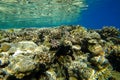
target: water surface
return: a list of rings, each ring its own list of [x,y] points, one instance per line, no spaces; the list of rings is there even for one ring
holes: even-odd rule
[[[48,27],[64,25],[80,25],[84,26],[88,28],[100,28],[104,26],[116,26],[118,29],[120,26],[120,4],[119,6],[120,0],[81,0],[1,0],[0,3],[0,27],[1,29],[6,28],[13,28],[32,27]]]

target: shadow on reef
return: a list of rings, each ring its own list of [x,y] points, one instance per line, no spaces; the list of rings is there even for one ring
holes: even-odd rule
[[[115,54],[115,53],[111,54],[107,57],[107,58],[111,64],[113,68],[113,70],[120,72],[120,56]],[[120,54],[120,53],[116,53],[119,54]]]
[[[113,70],[115,70],[119,72],[120,72],[120,57],[118,57],[120,56],[110,55],[107,57],[109,61],[113,67]]]
[[[68,77],[70,77],[68,68],[66,66],[65,67],[63,63],[61,63],[61,61],[59,59],[62,55],[63,57],[68,55],[69,56],[71,57],[74,62],[75,58],[73,55],[73,52],[72,47],[68,45],[69,46],[61,45],[57,52],[56,52],[55,56],[56,56],[54,60],[55,65],[57,62],[59,65],[60,66],[63,68],[65,74],[63,75],[66,76],[64,80],[70,80],[70,78]],[[76,79],[78,80],[82,80],[82,78],[80,74],[82,74],[78,71],[80,70],[72,70],[76,76]]]
[[[108,54],[107,58],[112,66],[114,68],[112,69],[120,72],[120,51],[118,46],[120,45],[120,33],[119,29],[115,29],[117,28],[111,26],[109,27],[105,26],[107,27],[102,28],[104,29],[98,30],[98,32],[101,36],[101,38],[107,41],[112,42],[115,44],[116,44],[116,46],[112,45],[110,46],[111,48],[110,54],[108,51],[109,55]]]

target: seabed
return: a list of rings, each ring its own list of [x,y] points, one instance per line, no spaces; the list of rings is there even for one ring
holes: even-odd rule
[[[120,68],[119,70],[120,64],[120,31],[114,27],[112,26],[108,26],[104,27],[101,29],[97,30],[91,29],[87,29],[79,25],[75,26],[71,26],[62,26],[51,28],[30,28],[12,29],[8,29],[0,30],[0,80],[119,80],[120,78]]]

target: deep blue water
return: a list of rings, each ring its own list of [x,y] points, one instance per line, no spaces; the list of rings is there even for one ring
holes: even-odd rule
[[[87,2],[89,6],[88,9],[83,11],[81,16],[79,18],[78,22],[75,24],[80,24],[87,27],[92,28],[97,28],[97,29],[102,27],[105,26],[117,26],[115,27],[120,28],[120,0],[88,0]],[[94,2],[91,2],[92,1]]]
[[[16,20],[3,22],[0,21],[0,28],[14,28],[29,27],[41,27],[50,26],[48,27],[52,26],[67,25],[81,25],[86,27],[87,28],[91,28],[98,29],[103,27],[104,26],[114,26],[118,28],[120,28],[120,0],[86,0],[86,4],[88,5],[88,8],[82,11],[77,19],[78,20],[74,22],[74,19],[73,22],[69,23],[65,22],[58,22],[52,21],[52,23],[46,24],[46,22],[44,23],[43,21],[43,24],[40,24],[39,19],[37,20],[38,19],[33,20],[17,21]],[[42,20],[45,21],[46,21],[46,19]]]

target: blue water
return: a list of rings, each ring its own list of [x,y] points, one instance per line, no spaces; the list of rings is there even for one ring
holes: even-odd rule
[[[88,0],[87,2],[89,6],[88,9],[83,11],[81,16],[79,18],[78,22],[75,24],[80,24],[87,27],[92,28],[98,28],[96,29],[101,28],[104,26],[117,26],[115,27],[120,28],[120,0]]]
[[[77,21],[68,22],[66,21],[62,22],[58,20],[50,21],[51,23],[44,22],[49,20],[47,19],[42,19],[41,21],[43,21],[41,25],[41,23],[40,20],[36,18],[31,20],[27,20],[27,19],[23,21],[16,20],[10,21],[12,20],[8,21],[3,21],[5,22],[0,21],[0,28],[14,28],[29,27],[46,27],[44,26],[49,27],[53,26],[66,25],[81,25],[86,27],[87,28],[91,28],[98,29],[103,27],[104,26],[114,26],[118,28],[120,28],[120,0],[86,0],[86,4],[88,5],[87,9],[84,10],[83,8],[82,12],[79,15],[79,17],[77,17]]]

